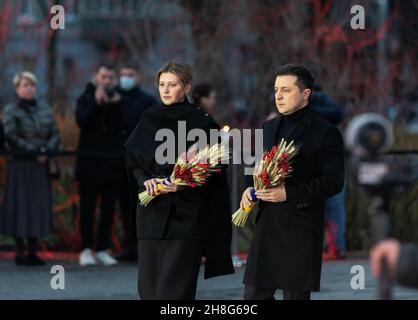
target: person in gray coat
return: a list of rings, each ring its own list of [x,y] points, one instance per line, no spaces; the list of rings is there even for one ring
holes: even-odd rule
[[[60,139],[54,116],[50,106],[36,99],[36,78],[31,72],[19,72],[13,80],[17,96],[16,101],[9,104],[5,107],[3,119],[6,143],[7,149],[13,153],[7,160],[3,211],[1,217],[1,233],[15,238],[16,244],[16,254],[15,261],[17,265],[43,265],[46,263],[37,254],[37,240],[48,235],[52,225],[52,197],[48,166],[48,157],[44,155],[36,155],[35,152],[46,152],[58,149]],[[28,250],[26,255],[24,241],[26,237]]]

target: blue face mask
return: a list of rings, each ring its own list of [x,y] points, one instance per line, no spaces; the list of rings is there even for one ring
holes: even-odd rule
[[[120,86],[122,90],[128,91],[135,87],[136,85],[136,83],[134,79],[130,77],[126,76],[121,76],[120,79]]]

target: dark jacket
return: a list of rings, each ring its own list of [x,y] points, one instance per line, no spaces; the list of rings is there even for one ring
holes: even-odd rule
[[[289,143],[293,139],[300,147],[298,153],[294,159],[293,166],[294,170],[289,178],[285,179],[285,186],[287,198],[285,202],[276,203],[260,201],[258,214],[256,218],[256,230],[251,245],[244,279],[244,283],[248,285],[269,288],[276,288],[299,291],[319,291],[322,257],[323,239],[324,205],[325,199],[341,191],[344,183],[344,168],[343,141],[339,130],[314,113],[310,108],[298,121],[298,125],[289,135],[286,139]],[[265,123],[263,127],[263,150],[269,150],[277,143],[282,115]]]
[[[5,135],[3,123],[0,120],[0,150],[4,150],[5,146]]]
[[[205,278],[229,273],[233,273],[233,269],[230,252],[232,227],[228,185],[225,172],[214,176],[203,186],[195,188],[186,188],[175,193],[165,194],[157,197],[146,207],[138,205],[137,216],[137,235],[140,240],[179,239],[205,239],[205,255],[207,259],[205,271]],[[210,129],[219,129],[219,127],[211,117],[199,108],[188,103],[184,102],[169,106],[161,104],[155,105],[144,112],[139,124],[126,143],[127,161],[128,168],[132,170],[138,182],[138,192],[145,190],[143,182],[153,177],[169,177],[173,169],[174,164],[158,164],[155,159],[156,150],[163,143],[156,140],[156,132],[162,128],[171,130],[175,135],[173,146],[176,151],[174,162],[178,156],[178,121],[185,121],[187,134],[191,129],[200,128],[208,133]],[[193,142],[186,142],[186,148],[190,147]]]
[[[149,107],[153,105],[157,104],[157,100],[152,96],[137,86],[130,90],[126,91],[119,88],[118,87],[118,91],[122,99],[120,104],[122,109],[121,127],[122,141],[125,143],[130,135],[133,131],[137,125],[140,119],[143,112]]]
[[[41,101],[28,103],[22,100],[18,100],[18,102],[12,103],[5,107],[3,119],[4,125],[4,130],[7,146],[11,151],[38,152],[42,150],[49,151],[56,150],[59,145],[60,139],[53,112],[50,106]],[[13,158],[17,158],[15,155]]]
[[[418,246],[411,244],[403,244],[401,247],[400,253],[397,264],[396,273],[396,278],[399,284],[413,287],[418,288]]]
[[[343,110],[327,94],[322,91],[318,91],[314,90],[312,95],[310,99],[310,105],[315,112],[335,126],[339,125],[342,121],[344,116]]]
[[[76,177],[80,182],[93,183],[102,183],[109,184],[122,183],[124,178],[124,162],[122,150],[123,142],[121,132],[121,105],[117,103],[98,105],[95,100],[95,86],[89,82],[84,92],[77,100],[76,115],[76,121],[80,129],[80,133],[78,147],[80,154],[77,159],[76,170]]]

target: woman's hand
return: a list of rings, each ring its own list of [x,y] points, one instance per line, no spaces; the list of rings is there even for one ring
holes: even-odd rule
[[[180,191],[181,190],[185,188],[183,186],[179,186],[173,183],[168,181],[167,179],[154,178],[148,180],[144,182],[144,185],[148,194],[153,195],[161,194]],[[164,189],[164,191],[158,189],[157,185],[158,183],[163,185]]]
[[[184,189],[184,186],[180,186],[175,184],[172,182],[170,182],[166,179],[163,180],[165,181],[163,185],[164,185],[165,191],[167,193],[172,192],[176,192],[181,190]]]
[[[158,183],[162,183],[164,179],[157,178],[153,178],[146,181],[145,181],[143,185],[145,186],[146,190],[149,195],[155,195],[161,193],[157,186]]]

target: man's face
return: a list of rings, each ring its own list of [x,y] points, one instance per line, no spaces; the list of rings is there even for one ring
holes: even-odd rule
[[[138,85],[140,81],[140,77],[137,71],[133,69],[129,68],[122,68],[119,72],[119,77],[129,77],[135,80],[136,85]]]
[[[275,100],[278,111],[282,114],[286,115],[291,114],[307,105],[311,89],[304,89],[302,90],[296,85],[297,77],[293,75],[281,75],[276,77],[274,90],[275,94]]]
[[[107,88],[116,86],[117,81],[116,80],[115,72],[112,70],[105,67],[101,67],[96,73],[95,78],[98,86],[102,86]]]

